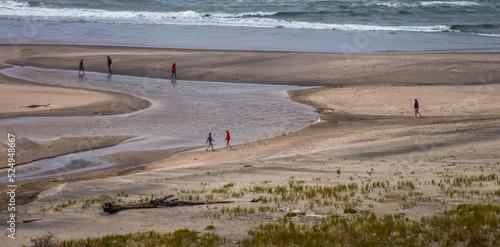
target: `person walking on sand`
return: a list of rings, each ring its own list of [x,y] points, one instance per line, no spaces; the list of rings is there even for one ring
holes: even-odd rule
[[[107,62],[110,75],[111,73],[112,75],[112,71],[110,65],[111,67],[112,61],[111,59],[110,56],[107,56]]]
[[[213,143],[211,142],[215,142],[214,141],[212,137],[210,132],[209,135],[207,139],[206,143],[210,143],[209,144],[206,149],[207,152],[209,147],[210,148],[211,146],[212,151],[216,151],[213,149]]]
[[[176,68],[176,63],[173,63],[172,68],[172,74],[171,76],[173,79],[175,74],[175,79],[177,79]]]
[[[226,151],[229,145],[230,150],[232,150],[232,147],[229,143],[230,139],[230,135],[228,130],[226,130],[226,139],[225,137],[226,145]]]
[[[80,76],[82,71],[83,71],[83,75],[85,75],[84,67],[84,63],[82,58],[79,64],[79,74]]]
[[[422,116],[419,112],[419,101],[418,103],[417,99],[415,99],[414,104],[414,109],[415,113],[414,118],[417,118],[417,113],[420,117],[421,118]]]

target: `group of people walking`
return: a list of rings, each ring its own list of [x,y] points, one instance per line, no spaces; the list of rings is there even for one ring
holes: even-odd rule
[[[209,133],[208,137],[206,141],[207,144],[208,142],[208,145],[206,149],[207,152],[210,147],[212,151],[215,151],[213,146],[213,142],[215,141],[212,136],[212,133]],[[228,130],[226,130],[226,139],[225,137],[226,145],[226,150],[227,150],[229,146],[230,149],[228,150],[232,150],[232,147],[229,142],[230,142],[230,134]]]
[[[81,61],[79,63],[79,74],[80,76],[85,75],[84,62],[84,61],[82,58]],[[172,67],[171,68],[172,73],[171,76],[172,79],[177,79],[176,68],[176,63],[173,63]],[[107,62],[109,73],[112,74],[111,63],[112,65],[112,60],[109,55],[108,57],[107,55]]]
[[[79,63],[79,74],[80,76],[85,75],[84,62],[84,61],[82,58],[81,61]],[[108,57],[107,55],[107,62],[109,73],[112,74],[111,65],[112,64],[112,60],[109,55]],[[83,75],[82,73],[83,71]]]
[[[213,142],[215,141],[212,136],[210,132],[206,142],[208,145],[206,149],[207,152],[210,147],[214,152]],[[176,63],[173,63],[171,67],[171,78],[173,79],[177,79],[177,72]],[[81,76],[85,75],[84,62],[82,58],[79,63],[79,76]],[[226,130],[226,139],[225,137],[226,145],[226,150],[229,148],[230,151],[233,147],[229,144],[230,140],[230,135],[228,130]],[[107,58],[107,62],[109,73],[112,74],[112,70],[111,67],[112,63],[112,59],[108,55]]]
[[[207,152],[210,147],[212,151],[215,151],[213,145],[214,140],[211,133],[210,132],[206,141],[208,145],[206,149]],[[419,103],[416,98],[414,101],[414,109],[415,111],[414,118],[417,118],[417,115],[419,115],[421,119],[422,115],[419,112]],[[177,79],[176,67],[176,63],[173,63],[172,67],[171,68],[171,78],[173,79]],[[228,148],[232,149],[232,146],[229,144],[230,140],[230,135],[228,130],[226,130],[226,139],[225,137],[226,145],[226,151]],[[84,64],[84,62],[82,58],[79,64],[79,74],[81,77],[83,71],[83,75],[85,75]],[[107,58],[107,62],[109,73],[112,74],[112,70],[111,67],[112,63],[112,59],[108,55]]]

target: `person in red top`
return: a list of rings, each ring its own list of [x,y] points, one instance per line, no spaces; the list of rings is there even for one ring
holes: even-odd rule
[[[175,74],[175,79],[177,79],[176,70],[176,63],[173,63],[172,68],[172,73],[171,77],[173,78]]]
[[[229,143],[230,139],[230,135],[228,130],[226,130],[226,139],[225,137],[226,145],[226,151],[228,147],[228,145],[231,151],[232,147]]]
[[[415,113],[414,118],[417,118],[417,113],[420,117],[421,118],[422,116],[419,112],[419,101],[418,103],[417,99],[415,99],[414,106]]]

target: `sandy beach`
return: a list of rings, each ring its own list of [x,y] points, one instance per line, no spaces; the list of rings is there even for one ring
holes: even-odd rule
[[[126,151],[103,158],[117,165],[101,170],[17,182],[16,196],[17,216],[17,234],[15,240],[8,239],[7,232],[1,236],[2,246],[19,246],[48,231],[53,232],[61,240],[150,231],[171,232],[184,228],[207,233],[206,226],[214,226],[212,232],[227,239],[227,245],[237,245],[261,224],[279,222],[285,213],[279,208],[299,209],[306,214],[296,221],[305,222],[334,215],[341,215],[344,208],[353,208],[379,215],[403,213],[408,220],[419,221],[423,217],[438,215],[461,204],[500,204],[499,190],[500,154],[500,53],[374,54],[341,54],[165,49],[121,47],[51,45],[0,45],[0,60],[7,64],[48,69],[77,70],[78,61],[83,58],[88,72],[107,72],[105,56],[113,57],[113,72],[118,75],[170,79],[170,65],[176,61],[179,80],[307,86],[321,86],[316,88],[288,91],[288,96],[294,101],[312,106],[320,116],[320,121],[298,131],[233,146],[232,150],[225,150],[223,140],[215,143],[216,152],[177,150]],[[46,116],[62,117],[115,115],[133,112],[150,107],[152,103],[139,97],[119,93],[44,85],[0,74],[0,85],[6,96],[0,99],[0,119],[6,120],[19,117]],[[131,135],[115,136],[110,135],[38,140],[18,138],[16,156],[20,163],[15,169],[23,170],[22,164],[41,159],[113,146],[130,140]],[[99,202],[110,201],[126,203],[161,197],[169,194],[184,200],[230,200],[235,202],[227,205],[197,206],[128,210],[109,215],[103,212]],[[333,186],[356,184],[352,191],[342,194],[342,198],[314,197],[290,193],[297,186]],[[2,185],[0,196],[2,213],[0,219],[7,220],[8,187]],[[413,99],[419,99],[422,118],[414,118]],[[468,185],[455,182],[457,178],[472,179]],[[72,165],[93,166],[92,162],[83,160]],[[23,219],[43,218],[37,222],[21,223]],[[275,192],[283,186],[290,194]],[[2,160],[7,160],[7,150],[0,154]],[[266,199],[257,203],[249,202],[257,198]],[[0,145],[7,147],[6,137]]]

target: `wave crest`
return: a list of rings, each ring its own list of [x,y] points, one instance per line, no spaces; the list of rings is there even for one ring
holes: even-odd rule
[[[409,8],[430,7],[443,6],[460,7],[479,6],[480,4],[476,2],[470,1],[433,1],[425,2],[421,1],[421,2],[412,3],[390,2],[374,2],[366,3],[365,6],[382,6],[392,8]]]
[[[418,32],[465,32],[465,28],[457,26],[435,25],[414,25],[387,26],[376,24],[372,25],[366,24],[336,23],[327,23],[295,20],[288,18],[280,18],[279,16],[292,12],[266,12],[262,11],[252,12],[231,13],[217,12],[198,12],[191,10],[175,12],[122,11],[114,11],[99,9],[75,8],[67,8],[59,9],[46,7],[42,6],[38,7],[30,7],[27,2],[19,2],[8,0],[0,0],[0,18],[5,19],[42,21],[59,22],[83,22],[104,23],[137,24],[178,25],[217,26],[240,27],[271,28],[306,29],[327,30],[360,31],[389,31],[393,32],[397,31]],[[452,4],[459,5],[476,4],[478,3],[467,1],[456,1],[452,2],[438,1],[426,2],[426,4]],[[381,4],[393,7],[399,6],[398,4],[377,2],[377,4]],[[419,5],[425,2],[418,2]]]

